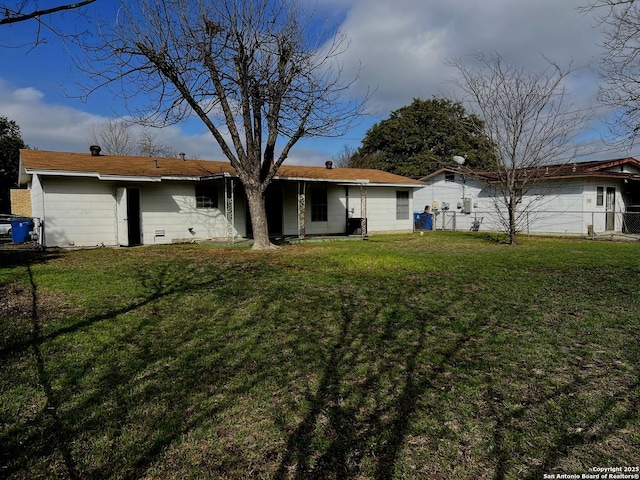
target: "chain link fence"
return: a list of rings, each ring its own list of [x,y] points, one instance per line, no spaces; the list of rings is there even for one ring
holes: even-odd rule
[[[565,211],[541,210],[537,211],[519,212],[517,218],[517,228],[521,233],[532,234],[565,234],[594,235],[600,233],[640,234],[640,212],[573,211]],[[467,214],[457,211],[439,210],[433,217],[433,229],[449,231],[504,231],[505,221],[494,211],[477,211]],[[415,230],[421,230],[425,228],[416,223]]]

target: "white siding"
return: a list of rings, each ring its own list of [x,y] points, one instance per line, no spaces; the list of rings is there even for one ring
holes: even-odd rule
[[[418,189],[414,192],[414,213],[422,213],[426,205],[430,207],[431,212],[435,214],[434,221],[436,229],[454,229],[453,213],[455,212],[455,230],[468,230],[475,219],[483,216],[483,226],[492,224],[494,229],[498,229],[496,223],[494,202],[483,190],[477,182],[469,178],[464,178],[458,174],[454,174],[455,181],[446,181],[444,172],[428,180],[425,187]],[[473,208],[473,213],[469,214],[462,213],[464,198],[470,198]],[[442,210],[448,206],[448,210]]]
[[[110,182],[84,177],[33,177],[31,189],[34,215],[43,219],[45,246],[114,246],[118,244],[115,191],[120,188],[137,189],[140,193],[140,220],[141,242],[145,244],[182,242],[198,240],[227,238],[227,223],[225,215],[225,197],[224,182],[218,182],[218,208],[196,208],[195,187],[193,182],[132,183]],[[311,183],[307,183],[305,234],[313,235],[345,234],[347,226],[347,204],[350,217],[362,217],[360,187],[326,184],[328,208],[326,221],[311,221],[311,202],[309,191]],[[413,210],[413,188],[404,188],[366,186],[368,232],[411,231],[413,222],[412,217],[396,220],[396,190],[409,191],[409,209]],[[287,235],[298,235],[298,183],[284,183],[283,231]],[[236,180],[233,236],[246,236],[246,204]]]
[[[116,237],[114,216],[115,208],[115,201],[111,185],[102,183],[94,179],[83,179],[48,177],[41,179],[44,204],[43,220],[44,226],[44,240],[46,246],[77,246],[116,245]]]
[[[39,175],[33,175],[31,183],[29,185],[31,199],[32,209],[32,214],[34,217],[42,219],[44,216],[44,200],[41,182],[41,179]]]
[[[144,184],[125,184],[105,182],[90,178],[68,178],[46,177],[44,181],[44,202],[46,206],[42,211],[44,223],[46,246],[93,246],[100,245],[117,246],[115,189],[119,187],[136,188],[140,190],[140,219],[143,244],[179,242],[215,238],[227,238],[227,225],[224,209],[224,186],[221,181],[218,187],[218,208],[195,208],[195,184],[186,182],[175,182]],[[235,207],[235,225],[241,227],[233,230],[234,235],[245,235],[244,201],[236,194]],[[36,204],[43,205],[38,199],[37,181],[32,188],[32,199]],[[34,207],[34,217],[39,212]]]
[[[143,243],[147,244],[158,243],[168,243],[226,237],[227,233],[224,209],[224,189],[222,183],[218,186],[218,208],[196,208],[195,187],[193,183],[184,183],[172,182],[158,185],[145,185],[142,189],[141,203]]]
[[[408,219],[396,220],[396,190],[409,191],[409,211],[413,211],[413,188],[405,188],[374,186],[368,185],[365,194],[367,199],[363,200],[359,186],[329,185],[327,190],[328,210],[328,217],[326,222],[311,222],[311,201],[308,195],[306,202],[306,224],[305,233],[310,235],[327,234],[345,234],[347,226],[347,218],[361,218],[363,201],[366,201],[367,226],[369,233],[400,231],[412,231],[412,221],[411,213]],[[286,225],[293,226],[293,222],[285,221]],[[295,230],[287,230],[287,234],[293,234]],[[294,227],[297,234],[297,222]],[[289,218],[285,214],[285,219]]]
[[[413,227],[413,218],[412,213],[414,209],[413,204],[413,189],[407,188],[381,187],[367,187],[367,209],[368,229],[369,233],[399,231],[412,231]],[[396,191],[409,191],[409,214],[407,219],[396,219]]]
[[[225,211],[225,184],[221,181],[216,184],[218,196],[218,208],[196,208],[195,187],[194,182],[169,182],[158,184],[146,184],[141,186],[141,217],[143,240],[144,244],[184,242],[211,239],[227,239],[227,221]],[[233,236],[245,236],[245,207],[243,199],[235,191],[234,222]]]
[[[624,211],[624,206],[620,183],[577,178],[540,183],[525,193],[518,209],[520,213],[518,228],[521,232],[537,233],[586,234],[591,224],[596,232],[605,231],[605,206],[596,206],[596,186],[603,186],[606,194],[606,187],[616,187],[616,231],[621,229],[620,212]],[[420,213],[426,205],[439,207],[435,221],[437,229],[452,229],[463,230],[468,229],[476,218],[483,217],[481,229],[501,231],[502,220],[507,218],[505,202],[499,202],[500,214],[496,211],[495,198],[491,195],[500,195],[482,186],[470,177],[463,182],[463,176],[456,174],[454,182],[446,182],[444,172],[428,180],[426,186],[414,192],[415,206]],[[465,197],[472,199],[473,209],[472,214],[463,214],[461,206]],[[443,213],[443,206],[449,203],[449,210]]]

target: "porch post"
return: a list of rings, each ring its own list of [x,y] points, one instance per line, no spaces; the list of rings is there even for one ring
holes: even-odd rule
[[[228,179],[224,178],[225,196],[225,214],[227,226],[227,239],[229,243],[234,243],[235,237],[233,230],[234,230],[234,194],[233,196],[234,184],[233,179]]]
[[[298,235],[299,239],[303,239],[305,237],[306,219],[306,187],[305,182],[300,181],[298,184],[297,207],[298,209]]]
[[[361,213],[361,235],[362,239],[368,239],[368,234],[367,203],[367,190],[366,183],[361,183],[360,186]]]

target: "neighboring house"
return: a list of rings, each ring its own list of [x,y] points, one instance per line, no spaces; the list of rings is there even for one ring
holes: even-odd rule
[[[168,158],[99,155],[99,149],[92,149],[90,154],[21,150],[19,184],[30,191],[31,214],[42,226],[42,245],[47,246],[62,246],[131,245],[185,242],[209,239],[233,239],[251,237],[251,224],[243,190],[235,171],[228,162]],[[359,234],[412,231],[413,190],[424,185],[419,181],[376,170],[333,168],[330,161],[323,167],[282,165],[266,195],[269,230],[272,236],[289,236]]]
[[[614,160],[596,161],[544,166],[535,170],[535,180],[530,189],[523,188],[518,227],[521,232],[534,233],[589,234],[604,232],[640,233],[640,162],[632,157]],[[506,206],[497,202],[499,193],[495,186],[495,175],[488,172],[444,168],[424,178],[425,187],[413,193],[416,211],[421,211],[427,204],[436,215],[434,223],[437,229],[472,229],[479,226],[483,230],[504,231],[503,223],[507,216]]]

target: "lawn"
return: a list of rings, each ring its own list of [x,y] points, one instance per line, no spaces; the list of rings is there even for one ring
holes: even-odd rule
[[[143,479],[543,479],[552,475],[589,473],[600,467],[636,468],[640,463],[640,244],[524,237],[515,249],[482,234],[436,232],[432,235],[374,236],[370,240],[300,244],[262,253],[236,247],[185,245],[0,255],[0,478]]]

